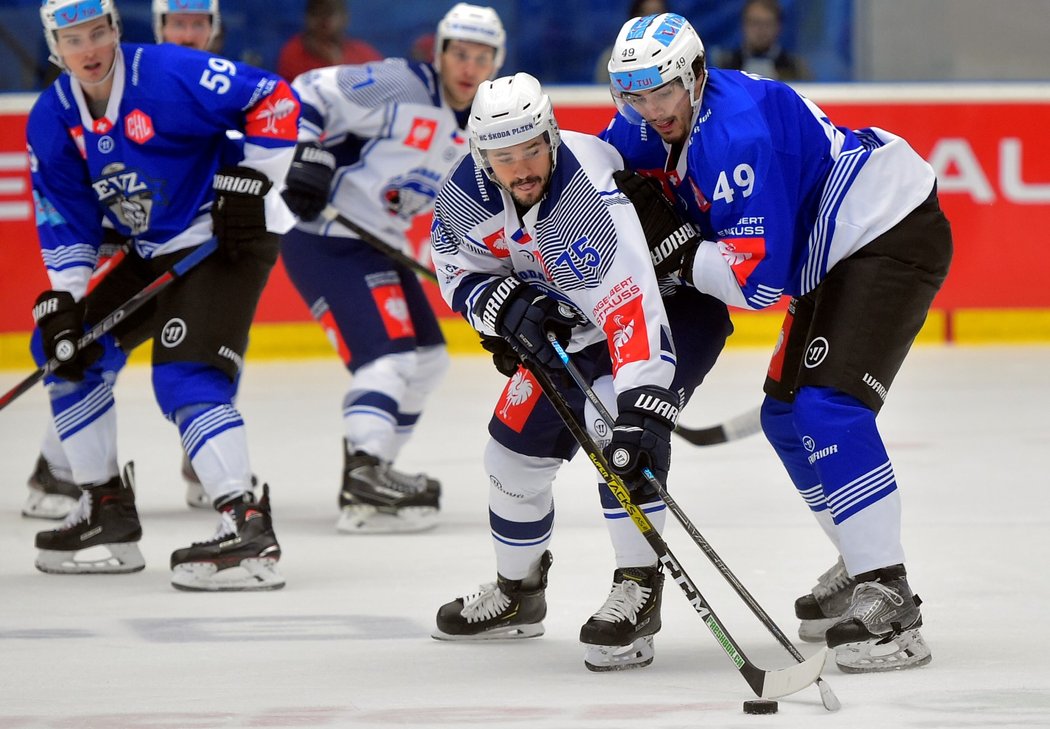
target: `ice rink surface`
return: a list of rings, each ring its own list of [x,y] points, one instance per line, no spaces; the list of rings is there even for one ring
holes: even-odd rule
[[[184,506],[177,432],[155,409],[146,367],[130,367],[117,386],[121,458],[136,462],[146,570],[127,576],[54,576],[35,571],[33,533],[54,524],[19,516],[47,413],[39,386],[0,414],[0,459],[4,483],[0,507],[0,727],[156,728],[249,727],[553,727],[571,729],[738,727],[962,728],[1050,726],[1050,580],[1050,474],[1050,348],[925,348],[915,349],[898,377],[880,421],[904,501],[904,540],[912,585],[925,600],[923,631],[934,657],[927,668],[881,675],[843,675],[831,664],[824,674],[844,706],[838,715],[824,711],[814,686],[781,700],[777,716],[747,716],[740,709],[750,689],[675,585],[668,580],[655,662],[647,669],[599,675],[585,670],[577,631],[606,596],[614,564],[597,503],[594,469],[581,457],[564,468],[556,484],[556,521],[545,636],[527,641],[449,644],[428,637],[439,605],[496,578],[487,525],[487,479],[480,464],[487,420],[504,381],[484,358],[458,358],[398,465],[407,470],[425,469],[444,483],[442,523],[430,533],[398,536],[346,536],[334,532],[341,463],[340,404],[349,378],[334,359],[287,363],[248,363],[239,404],[247,422],[254,469],[270,486],[287,587],[271,593],[196,594],[169,587],[170,551],[213,535],[217,517]],[[699,448],[676,439],[669,489],[698,528],[783,630],[794,638],[793,602],[836,557],[761,435],[727,445]],[[756,620],[671,516],[665,534],[672,549],[750,659],[766,668],[785,667],[793,661]],[[682,416],[690,427],[714,424],[758,404],[767,355],[763,350],[729,350]],[[29,373],[0,372],[4,392]],[[808,656],[816,646],[796,644]]]

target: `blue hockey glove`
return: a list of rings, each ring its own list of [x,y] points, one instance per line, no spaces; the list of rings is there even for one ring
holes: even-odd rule
[[[285,180],[286,189],[281,194],[291,211],[302,220],[307,222],[315,220],[326,207],[336,166],[335,155],[318,144],[311,142],[297,145],[294,157]]]
[[[642,503],[655,495],[642,474],[643,468],[649,468],[662,485],[666,483],[670,462],[670,437],[678,418],[680,401],[676,394],[664,388],[650,385],[629,389],[617,397],[618,416],[615,422],[610,443],[603,452],[612,471],[623,478],[637,504]]]
[[[573,326],[582,322],[571,307],[548,296],[535,287],[524,283],[515,277],[509,276],[491,283],[478,299],[473,312],[509,342],[518,354],[549,369],[561,368],[563,365],[547,339],[547,332],[552,332],[563,346],[569,342]]]

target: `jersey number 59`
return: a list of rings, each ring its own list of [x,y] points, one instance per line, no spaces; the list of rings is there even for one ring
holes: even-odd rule
[[[229,76],[236,75],[236,67],[232,61],[218,57],[208,58],[208,67],[203,72],[198,84],[220,95],[225,93],[230,89],[231,83]]]

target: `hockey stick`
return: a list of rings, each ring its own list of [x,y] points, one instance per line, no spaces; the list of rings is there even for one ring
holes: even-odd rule
[[[761,431],[760,407],[756,407],[718,425],[705,428],[691,429],[678,424],[673,432],[691,444],[699,446],[716,445],[740,439],[757,433]]]
[[[818,680],[826,659],[827,651],[821,651],[809,659],[785,669],[763,670],[750,661],[726,629],[646,515],[631,502],[629,493],[623,481],[611,472],[603,455],[547,373],[539,366],[529,365],[530,370],[570,431],[587,454],[607,486],[634,522],[661,562],[737,669],[757,696],[772,699],[795,693]]]
[[[360,240],[381,253],[413,270],[417,274],[432,282],[437,284],[437,277],[435,273],[415,259],[394,247],[384,242],[341,214],[334,206],[329,205],[322,212],[322,216],[329,221],[334,221],[356,234]]]
[[[828,651],[824,650],[806,660],[719,556],[654,475],[650,469],[644,468],[643,474],[648,482],[711,562],[774,637],[802,667],[820,657],[820,667],[808,683],[793,689],[796,691],[815,681],[819,688],[823,705],[829,712],[841,709],[841,703],[820,675]],[[614,428],[614,422],[608,410],[571,360],[555,336],[548,333],[548,339],[573,380],[594,407],[610,430]],[[617,490],[612,489],[620,503],[627,509]],[[653,542],[643,528],[643,533],[652,546]],[[757,694],[765,698],[769,698],[756,690]]]
[[[78,349],[85,347],[98,339],[153,298],[173,281],[182,276],[214,252],[217,247],[217,239],[211,238],[200,245],[124,303],[119,306],[84,334],[78,342]],[[58,359],[52,358],[12,389],[0,397],[0,411],[27,391],[62,363]]]

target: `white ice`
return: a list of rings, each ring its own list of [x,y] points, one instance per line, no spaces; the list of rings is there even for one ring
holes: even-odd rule
[[[438,606],[496,577],[485,508],[487,481],[480,462],[487,420],[503,381],[484,358],[459,357],[399,464],[407,470],[424,469],[444,481],[442,523],[429,534],[390,536],[342,536],[334,531],[341,461],[340,402],[349,378],[333,360],[248,364],[239,403],[248,425],[254,470],[270,483],[287,588],[271,593],[179,593],[169,586],[169,552],[212,535],[216,516],[184,506],[177,434],[155,409],[146,367],[129,368],[118,386],[121,457],[136,462],[146,570],[128,576],[55,576],[34,570],[33,533],[54,524],[20,517],[25,479],[33,468],[46,415],[44,393],[39,387],[0,413],[0,521],[0,729],[28,727],[509,727],[585,729],[699,727],[1050,727],[1049,476],[1050,348],[925,348],[915,349],[898,378],[880,420],[903,496],[905,545],[911,582],[924,599],[925,634],[934,658],[925,669],[878,675],[846,676],[830,665],[824,675],[844,705],[837,715],[824,711],[814,686],[781,700],[777,716],[743,715],[749,688],[673,583],[664,590],[664,629],[656,638],[656,661],[644,670],[597,675],[584,670],[578,627],[604,600],[614,564],[597,505],[597,480],[585,458],[567,465],[556,483],[557,514],[545,636],[527,641],[474,644],[436,642],[429,635]],[[785,632],[795,636],[792,605],[835,556],[761,435],[735,443],[702,449],[676,439],[670,491],[710,543]],[[763,667],[785,667],[793,661],[751,614],[671,517],[665,534],[672,549],[748,656]],[[767,354],[757,349],[727,351],[682,418],[689,426],[711,425],[757,405]],[[27,373],[0,371],[0,392],[9,389]],[[806,656],[816,647],[797,643]]]

